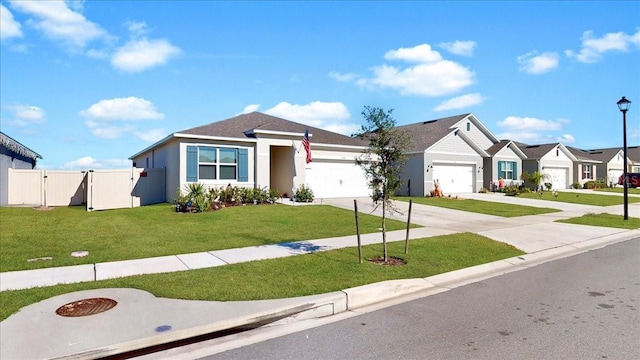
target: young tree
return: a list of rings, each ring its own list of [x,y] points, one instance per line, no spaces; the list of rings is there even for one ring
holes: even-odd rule
[[[393,205],[391,197],[401,185],[402,181],[399,176],[406,160],[406,153],[410,145],[410,136],[396,128],[396,120],[391,116],[393,109],[386,111],[380,108],[365,106],[362,114],[366,121],[366,125],[362,125],[361,130],[353,135],[369,140],[369,146],[356,160],[356,164],[360,166],[364,171],[369,184],[373,190],[372,198],[377,204],[382,204],[382,228],[383,250],[383,261],[388,262],[388,256],[386,238],[386,213],[400,212]]]

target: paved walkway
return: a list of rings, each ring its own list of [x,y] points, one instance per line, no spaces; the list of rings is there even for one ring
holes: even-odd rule
[[[98,289],[61,295],[26,307],[0,323],[1,359],[52,358],[66,356],[101,357],[231,328],[284,318],[289,320],[331,315],[344,311],[356,309],[397,296],[436,293],[464,283],[530,266],[552,259],[640,236],[640,229],[626,230],[558,223],[553,221],[591,213],[622,214],[622,205],[598,207],[504,196],[500,194],[465,194],[464,198],[556,208],[562,212],[531,216],[506,218],[414,204],[411,216],[411,222],[425,226],[409,231],[412,239],[462,232],[472,232],[511,244],[525,251],[526,255],[423,279],[411,279],[378,283],[332,293],[300,298],[246,302],[193,301],[158,298],[144,291],[132,289]],[[16,289],[144,274],[186,270],[342,248],[356,245],[355,235],[334,238],[143,259],[65,267],[0,273],[0,290]],[[70,318],[57,315],[55,311],[62,305],[87,298],[109,298],[119,303],[112,309],[96,315]],[[353,210],[353,199],[323,199],[324,203]],[[369,199],[358,199],[359,212],[380,214]],[[381,234],[362,234],[362,244],[381,243]],[[403,241],[407,232],[403,230],[388,233],[388,241]],[[629,216],[640,217],[640,203],[629,204]],[[399,220],[406,221],[407,203],[395,203],[406,215],[392,215]]]

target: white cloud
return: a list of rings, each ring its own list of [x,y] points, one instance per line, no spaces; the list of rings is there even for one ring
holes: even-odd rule
[[[153,103],[145,99],[136,97],[129,97],[125,98],[118,98],[101,100],[97,103],[92,105],[87,109],[80,112],[82,116],[90,119],[107,121],[112,120],[133,120],[164,119],[164,114],[157,112]]]
[[[429,44],[422,44],[411,48],[400,48],[396,50],[391,50],[386,53],[384,57],[388,60],[400,60],[408,62],[423,63],[435,63],[443,60],[439,52],[433,50]]]
[[[437,45],[441,47],[447,51],[454,54],[465,56],[472,56],[475,46],[477,45],[475,41],[456,41],[454,42],[441,43]]]
[[[135,127],[130,125],[105,125],[104,123],[98,122],[91,120],[87,120],[85,123],[89,129],[92,135],[100,138],[109,139],[115,139],[120,137],[127,133],[133,132],[135,129]]]
[[[570,144],[575,142],[575,138],[573,135],[569,134],[565,134],[557,138],[557,141],[562,143],[565,144]]]
[[[148,26],[145,22],[133,21],[126,21],[125,25],[133,38],[139,38],[147,34],[148,32]]]
[[[104,167],[100,164],[93,158],[89,156],[85,156],[80,158],[79,159],[64,163],[62,167],[64,169],[84,169],[99,168]]]
[[[406,67],[394,66],[385,64],[372,67],[374,77],[370,79],[358,79],[357,84],[365,88],[390,88],[398,91],[404,95],[433,96],[440,96],[455,93],[474,83],[475,77],[474,72],[456,62],[443,59],[437,51],[432,50],[430,45],[424,44],[411,48],[404,48],[388,51],[385,55],[386,60],[400,60],[417,64]]]
[[[542,74],[553,70],[557,68],[559,63],[559,55],[554,52],[545,52],[540,54],[536,51],[533,51],[526,54],[517,57],[517,59],[520,64],[520,70],[530,74]]]
[[[345,105],[340,102],[327,102],[315,101],[305,105],[297,105],[286,102],[282,102],[271,108],[264,111],[264,113],[275,116],[327,130],[347,135],[351,135],[356,130],[360,128],[358,124],[346,122],[350,118],[350,114]]]
[[[118,69],[129,72],[140,72],[156,66],[165,64],[171,58],[181,53],[181,50],[166,40],[150,40],[143,38],[129,41],[125,45],[118,49],[111,59],[111,64]]]
[[[639,28],[635,34],[629,35],[623,32],[608,33],[599,38],[594,37],[593,31],[585,31],[581,37],[582,47],[578,53],[571,50],[566,50],[565,53],[568,57],[573,58],[580,62],[587,63],[594,63],[599,61],[602,57],[604,53],[613,51],[628,52],[630,44],[635,44],[636,46],[640,46],[640,30]]]
[[[535,144],[553,142],[559,141],[565,143],[572,143],[575,141],[574,137],[570,134],[555,135],[554,133],[561,131],[564,125],[570,122],[565,119],[547,120],[530,117],[509,116],[496,124],[500,127],[506,130],[502,133],[497,135],[499,138],[512,140],[530,144]]]
[[[241,113],[242,114],[246,114],[257,111],[260,107],[260,104],[250,104],[245,107]]]
[[[332,71],[327,75],[331,78],[337,81],[342,82],[347,82],[355,80],[358,76],[357,74],[351,73],[342,74],[337,72]]]
[[[9,111],[13,114],[14,119],[10,120],[9,124],[15,126],[27,126],[33,124],[40,124],[44,122],[46,118],[46,114],[44,110],[36,106],[28,105],[11,105],[4,108]]]
[[[0,40],[16,37],[20,37],[23,36],[20,23],[14,20],[13,15],[4,5],[0,4]]]
[[[163,138],[167,135],[164,129],[151,129],[145,132],[136,132],[135,135],[143,141],[152,143],[157,141]]]
[[[345,105],[340,102],[325,102],[315,101],[305,105],[297,105],[286,102],[282,102],[264,112],[268,114],[281,117],[295,121],[304,122],[331,119],[342,120],[350,117],[350,115]]]
[[[471,94],[466,94],[461,96],[455,97],[441,103],[433,109],[435,111],[440,111],[465,108],[474,105],[481,104],[485,99],[478,93],[473,93]]]
[[[81,10],[77,3],[68,3],[64,1],[11,1],[11,6],[16,10],[25,13],[34,17],[36,19],[28,19],[27,24],[43,33],[52,40],[61,42],[61,43],[74,49],[83,48],[90,42],[94,40],[107,37],[107,33],[98,25],[88,20],[80,13],[73,10]],[[73,9],[67,5],[72,4]]]
[[[536,130],[540,131],[553,130],[560,130],[564,121],[560,120],[556,121],[548,120],[544,120],[531,117],[525,117],[509,116],[502,121],[498,122],[498,126],[502,128],[506,128],[512,130]]]
[[[132,162],[127,159],[112,159],[98,160],[90,156],[86,156],[69,162],[64,163],[62,166],[63,169],[74,170],[96,169],[115,168],[124,168],[132,166]]]

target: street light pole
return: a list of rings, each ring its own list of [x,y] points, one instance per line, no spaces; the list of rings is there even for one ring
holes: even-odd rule
[[[624,205],[624,220],[628,220],[628,177],[627,170],[628,166],[627,161],[627,147],[626,124],[626,113],[630,106],[631,101],[628,100],[623,96],[617,103],[618,106],[623,115],[623,157],[624,155],[623,164],[623,183]]]

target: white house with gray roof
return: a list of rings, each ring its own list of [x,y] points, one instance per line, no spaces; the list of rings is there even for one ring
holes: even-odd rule
[[[198,182],[208,187],[219,187],[227,185],[276,189],[288,197],[293,196],[293,191],[304,184],[312,189],[316,198],[369,196],[371,192],[361,168],[355,165],[355,160],[368,145],[367,141],[335,133],[257,112],[253,112],[228,119],[173,133],[145,149],[131,156],[134,167],[153,168],[166,168],[167,202],[174,198],[178,188],[183,189],[186,184]],[[311,146],[312,162],[306,163],[306,153],[302,145],[304,134],[308,130]]]
[[[429,195],[437,183],[445,194],[460,194],[478,192],[483,188],[492,189],[501,176],[508,183],[519,183],[519,170],[525,155],[512,141],[500,141],[475,115],[469,113],[460,115],[401,126],[397,128],[408,133],[413,141],[402,178],[405,185],[398,193],[402,195],[421,196]]]

